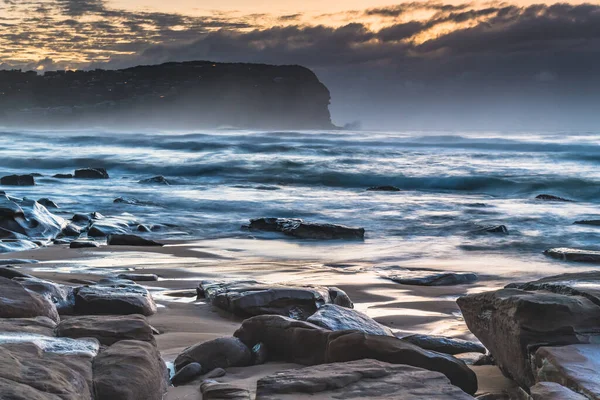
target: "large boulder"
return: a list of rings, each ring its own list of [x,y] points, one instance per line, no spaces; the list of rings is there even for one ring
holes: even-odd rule
[[[55,304],[44,297],[38,294],[28,291],[20,283],[4,278],[0,278],[0,318],[34,318],[40,316],[49,318],[54,321],[59,321],[59,316]]]
[[[580,344],[557,347],[542,347],[537,350],[534,357],[535,373],[536,380],[543,382],[548,381],[557,383],[584,395],[590,399],[596,400],[600,399],[600,381],[598,373],[600,370],[600,344]]]
[[[559,384],[552,382],[540,382],[530,388],[531,398],[534,400],[589,400],[588,398],[569,389]]]
[[[35,186],[35,178],[31,175],[11,175],[9,176],[5,176],[0,179],[0,185],[11,186]]]
[[[239,339],[235,337],[224,337],[197,344],[187,348],[176,357],[174,364],[177,372],[189,364],[194,363],[199,363],[202,367],[202,371],[205,373],[217,368],[241,367],[250,365],[252,360],[252,355],[250,349]]]
[[[536,383],[530,360],[537,348],[547,346],[597,342],[600,338],[600,298],[599,294],[600,272],[579,274],[567,274],[522,284],[515,284],[500,290],[461,297],[457,301],[467,325],[490,352],[503,372],[522,386],[527,388]]]
[[[58,354],[43,351],[33,343],[20,343],[16,344],[0,344],[0,398],[10,400],[16,399],[31,400],[35,399],[46,400],[92,400],[92,389],[91,380],[92,374],[91,357],[86,355],[78,355]]]
[[[56,327],[56,322],[47,317],[36,317],[34,318],[0,318],[0,332],[4,334],[8,333],[23,334],[31,334],[51,337],[54,336],[54,330]]]
[[[460,339],[432,335],[415,334],[400,338],[405,341],[416,345],[421,348],[447,354],[453,355],[467,353],[480,353],[485,354],[487,351],[485,347],[478,343]]]
[[[116,343],[102,352],[93,361],[93,377],[95,400],[162,400],[167,388],[168,373],[165,363],[155,345],[143,341],[125,340]]]
[[[121,340],[135,340],[155,343],[155,341],[152,328],[144,315],[135,315],[116,316],[112,315],[100,316],[78,316],[69,318],[60,322],[56,328],[56,335],[60,337],[81,338],[95,338],[103,345],[109,346]]]
[[[84,168],[75,170],[74,174],[74,178],[83,179],[109,179],[109,176],[105,168]]]
[[[545,251],[544,250],[544,254],[550,257],[558,259],[565,261],[586,262],[595,263],[600,263],[600,251],[579,249],[567,248],[553,248]]]
[[[59,314],[71,314],[74,305],[73,290],[72,288],[67,286],[58,284],[53,282],[33,277],[17,277],[13,279],[20,283],[23,287],[32,292],[34,292],[47,298],[50,302],[54,303]]]
[[[128,234],[110,234],[107,239],[107,244],[115,246],[163,246],[163,244],[157,242],[152,240],[146,239],[136,235]]]
[[[74,310],[77,314],[84,315],[91,315],[108,314],[117,315],[140,314],[147,316],[153,315],[156,311],[156,305],[151,295],[148,290],[141,286],[133,283],[130,283],[126,282],[120,282],[83,286],[74,289]]]
[[[477,390],[477,380],[475,374],[462,362],[448,355],[425,350],[395,337],[376,335],[370,335],[356,331],[341,331],[333,332],[309,323],[273,315],[252,317],[244,321],[241,327],[233,334],[251,348],[260,343],[264,344],[271,359],[310,365],[366,359],[374,359],[395,364],[405,364],[440,372],[447,376],[454,385],[458,386],[466,392],[472,394]]]
[[[288,316],[300,320],[304,320],[314,313],[324,304],[333,303],[352,306],[346,294],[339,289],[314,286],[307,286],[303,287],[261,283],[253,280],[242,280],[229,282],[215,281],[202,281],[198,288],[198,293],[206,298],[212,305],[240,316],[251,316],[267,314],[274,314]]]
[[[364,228],[349,227],[344,225],[326,224],[306,222],[300,219],[286,218],[259,218],[250,220],[250,224],[247,227],[252,230],[257,230],[283,233],[289,236],[306,239],[330,240],[333,239],[364,239],[365,232]]]
[[[286,370],[260,379],[257,384],[257,400],[291,400],[306,396],[316,400],[360,398],[365,399],[385,399],[420,400],[424,399],[439,400],[465,400],[474,398],[452,385],[443,374],[405,365],[391,364],[375,360],[366,359],[341,363],[327,364],[300,369]]]
[[[325,304],[306,320],[313,324],[332,331],[349,330],[357,330],[368,334],[393,336],[391,329],[380,324],[365,314],[353,309],[343,307],[333,304]]]
[[[67,223],[64,219],[51,213],[42,205],[32,200],[22,200],[4,195],[0,195],[0,239],[27,239],[48,240],[53,239],[60,234]]]
[[[464,284],[468,284],[477,281],[478,278],[476,274],[472,273],[441,272],[424,270],[402,270],[382,275],[386,278],[405,285],[430,286],[446,286]]]

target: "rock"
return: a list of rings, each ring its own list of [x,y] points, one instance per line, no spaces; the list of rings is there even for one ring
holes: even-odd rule
[[[600,367],[600,344],[578,344],[558,347],[540,347],[535,353],[534,359],[536,380],[555,382],[584,395],[590,399],[600,399],[600,380],[598,374]]]
[[[0,259],[0,265],[8,265],[8,264],[12,265],[31,264],[35,264],[39,263],[39,261],[30,259]]]
[[[113,203],[118,204],[123,204],[140,206],[144,206],[153,205],[153,203],[139,200],[134,198],[130,198],[120,197],[114,200]]]
[[[329,294],[331,302],[336,305],[347,308],[354,308],[354,305],[347,293],[341,289],[336,287],[329,287]]]
[[[11,266],[7,266],[3,267],[0,267],[0,277],[11,279],[18,277],[24,278],[28,277],[32,277],[31,275],[24,273],[23,273]]]
[[[23,286],[16,282],[5,278],[0,278],[0,318],[32,318],[40,316],[47,317],[54,321],[59,321],[58,313],[55,305],[44,297],[26,290]]]
[[[35,249],[39,247],[36,243],[28,240],[23,240],[7,239],[1,240],[0,238],[0,254],[2,253],[20,251],[25,251]]]
[[[11,186],[35,186],[35,180],[33,176],[29,175],[11,175],[9,176],[5,176],[0,179],[0,185]]]
[[[74,178],[73,174],[56,174],[52,176],[54,177],[52,178],[65,179],[70,179]]]
[[[231,383],[220,383],[215,381],[207,380],[201,384],[202,400],[251,400],[252,398],[248,389],[239,387]]]
[[[153,184],[170,185],[170,182],[163,176],[156,176],[154,177],[140,180],[138,183],[143,184]]]
[[[559,384],[552,382],[540,382],[530,388],[531,394],[531,398],[534,400],[588,400],[588,398],[572,391],[569,389]]]
[[[198,288],[198,293],[207,299],[215,306],[240,316],[249,316],[267,314],[274,314],[288,316],[297,319],[304,320],[316,312],[318,308],[325,304],[332,302],[328,288],[320,287],[299,287],[280,285],[268,285],[252,280],[230,282],[208,281],[201,282]],[[335,287],[334,291],[339,298],[341,302],[348,302],[344,299],[345,293]]]
[[[574,200],[571,200],[556,196],[552,195],[545,194],[541,194],[535,197],[538,200],[546,201],[563,202],[571,202]]]
[[[251,351],[252,353],[252,364],[255,365],[260,365],[266,363],[268,359],[268,352],[265,345],[262,343],[258,343],[253,347]]]
[[[202,375],[202,366],[198,363],[194,362],[187,365],[180,370],[172,377],[171,382],[172,386],[178,386],[183,385],[189,382]]]
[[[0,318],[0,333],[4,334],[9,333],[15,333],[22,334],[27,333],[51,337],[54,336],[54,330],[56,326],[56,322],[47,317],[37,317],[33,318]]]
[[[60,355],[49,352],[45,352],[31,343],[20,343],[18,344],[6,344],[0,345],[0,398],[10,400],[16,399],[29,400],[92,400],[91,378],[92,374],[91,357],[82,355]]]
[[[12,279],[17,281],[25,288],[30,291],[45,297],[49,301],[55,304],[56,307],[59,314],[71,314],[74,303],[72,288],[49,281],[37,278],[30,276],[32,277],[16,277]]]
[[[444,400],[474,399],[456,387],[452,386],[446,377],[442,374],[411,366],[391,364],[375,360],[366,359],[355,361],[315,366],[307,368],[287,370],[260,379],[257,384],[257,400],[291,400],[306,396],[316,400],[362,398],[360,399]]]
[[[311,316],[306,321],[326,329],[334,331],[349,330],[357,330],[366,333],[376,335],[384,335],[393,336],[391,329],[380,324],[363,313],[355,310],[342,307],[332,304],[325,304],[320,308]]]
[[[585,225],[600,226],[600,220],[578,220],[580,221],[575,221],[574,224]]]
[[[136,231],[144,233],[147,233],[153,231],[150,228],[145,225],[140,224],[140,225],[137,226]]]
[[[66,225],[66,220],[51,213],[43,205],[31,200],[20,200],[0,194],[0,239],[15,239],[20,240],[24,239],[37,240],[52,240],[59,234]]]
[[[379,191],[396,192],[400,191],[400,188],[393,186],[373,186],[375,187],[370,187],[366,190],[369,191]]]
[[[431,286],[443,286],[467,284],[477,281],[478,278],[476,274],[472,273],[441,272],[421,270],[407,270],[387,274],[382,276],[398,283],[406,285]]]
[[[79,228],[75,225],[71,223],[68,223],[62,230],[60,234],[60,236],[73,237],[79,237],[81,234],[81,229]]]
[[[427,350],[430,350],[446,354],[454,355],[464,353],[481,353],[485,354],[487,351],[485,347],[478,343],[473,342],[460,339],[428,335],[416,334],[400,338],[403,339],[402,340],[413,344]]]
[[[69,246],[71,249],[92,248],[96,248],[100,247],[99,243],[89,240],[76,240],[71,242],[70,242]]]
[[[251,220],[248,229],[275,232],[281,232],[289,236],[306,239],[330,240],[335,239],[364,239],[365,232],[364,228],[357,228],[340,225],[305,222],[300,219],[278,218],[260,218]]]
[[[566,248],[553,248],[545,251],[544,250],[544,254],[550,257],[566,261],[587,262],[596,263],[600,263],[600,251],[578,249]]]
[[[341,331],[333,332],[309,323],[274,315],[262,315],[245,320],[234,335],[251,348],[260,343],[264,343],[269,352],[269,359],[309,365],[369,359],[374,359],[395,364],[404,364],[439,372],[447,376],[454,385],[459,387],[469,394],[475,393],[477,389],[476,375],[462,362],[451,356],[422,349],[412,344],[390,336],[370,335],[355,331]]]
[[[202,377],[205,379],[213,379],[221,377],[226,375],[226,371],[224,369],[220,368],[216,368],[205,375]]]
[[[509,233],[508,228],[504,225],[499,225],[495,226],[490,226],[482,227],[472,232],[475,233],[486,233],[501,234],[508,235]]]
[[[141,315],[128,315],[122,316],[108,315],[106,316],[80,316],[74,317],[61,321],[56,328],[56,335],[59,337],[82,338],[95,338],[103,345],[109,346],[121,340],[131,340],[144,341],[155,344],[155,341],[152,328],[145,317]]]
[[[109,179],[109,176],[107,172],[104,168],[84,168],[75,170],[74,174],[74,178],[81,179]]]
[[[511,285],[507,288],[492,292],[480,293],[459,298],[457,301],[469,330],[488,348],[501,370],[523,387],[531,387],[535,382],[530,360],[536,349],[541,346],[576,344],[596,341],[600,335],[600,314],[599,281],[600,273],[591,273],[562,275],[528,283]]]
[[[118,280],[119,279],[123,279],[140,282],[149,281],[158,281],[159,277],[157,275],[153,274],[147,274],[127,273],[124,273],[117,275]]]
[[[155,241],[143,238],[139,236],[128,234],[112,234],[108,236],[107,241],[107,245],[124,246],[162,246],[164,245]]]
[[[153,315],[156,311],[156,305],[149,292],[142,286],[135,284],[101,284],[99,285],[85,286],[74,289],[75,303],[75,313],[82,315],[104,315],[109,314],[118,315],[141,314],[147,316]]]
[[[239,339],[234,337],[223,337],[194,345],[185,349],[183,352],[178,355],[174,362],[175,370],[179,371],[188,364],[196,362],[202,365],[204,373],[218,368],[241,367],[251,365],[251,361],[252,357],[250,349]]]
[[[78,213],[76,215],[75,213],[71,219],[71,221],[79,223],[87,223],[91,221],[92,220],[92,216],[90,214]]]
[[[93,368],[93,377],[95,400],[162,400],[167,388],[167,378],[168,374],[166,365],[156,347],[148,342],[129,340],[124,340],[116,343],[102,352],[94,359]]]
[[[137,223],[127,218],[117,217],[112,217],[110,218],[102,218],[93,222],[88,231],[88,236],[95,237],[106,237],[109,235],[123,234],[127,234],[131,232],[131,226],[137,226]]]
[[[38,203],[46,207],[47,208],[51,208],[58,209],[59,207],[55,202],[47,198],[42,198],[38,200]]]

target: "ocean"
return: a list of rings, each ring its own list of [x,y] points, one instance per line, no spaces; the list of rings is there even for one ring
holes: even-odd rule
[[[600,218],[600,132],[413,132],[323,131],[279,132],[224,130],[193,132],[110,132],[89,130],[73,132],[6,131],[0,132],[0,175],[39,173],[36,187],[0,187],[13,197],[50,198],[61,207],[55,213],[68,219],[73,213],[97,211],[107,216],[126,215],[146,224],[156,224],[168,227],[151,237],[176,240],[259,239],[265,253],[276,255],[282,252],[305,257],[330,253],[369,257],[380,262],[398,262],[426,257],[459,259],[466,256],[502,255],[525,260],[543,258],[542,252],[549,247],[577,247],[600,250],[600,227],[573,225],[576,220]],[[330,222],[366,228],[365,242],[323,242],[285,238],[277,234],[243,231],[241,225],[256,217],[293,217],[315,222]],[[104,167],[109,171],[109,180],[56,179],[51,176],[84,167]],[[138,181],[158,175],[165,176],[172,185],[144,185]],[[480,227],[506,225],[509,235],[476,232]],[[568,198],[574,202],[551,202],[534,199],[541,193]],[[401,190],[397,192],[366,191],[370,186],[393,185]],[[113,203],[119,197],[136,200],[138,204]],[[274,240],[285,244],[274,248]]]

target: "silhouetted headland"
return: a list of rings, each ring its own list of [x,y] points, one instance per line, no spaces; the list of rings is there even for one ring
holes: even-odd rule
[[[0,71],[0,114],[3,125],[28,126],[73,126],[144,127],[173,129],[226,127],[280,129],[327,129],[333,127],[329,110],[330,92],[311,70],[301,66],[278,66],[261,64],[217,63],[206,61],[174,62],[152,66],[140,66],[118,70],[64,71],[49,71],[41,75],[34,71],[23,72],[19,70]]]

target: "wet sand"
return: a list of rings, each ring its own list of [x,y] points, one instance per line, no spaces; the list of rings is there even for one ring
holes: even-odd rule
[[[475,272],[479,274],[479,280],[475,284],[440,287],[406,286],[381,277],[374,262],[369,257],[353,255],[346,259],[313,249],[302,254],[282,251],[279,256],[269,255],[276,252],[279,241],[231,240],[171,243],[163,248],[103,247],[96,249],[70,249],[65,246],[54,246],[26,252],[2,254],[0,259],[35,259],[40,263],[17,265],[21,270],[42,278],[69,284],[75,280],[97,280],[102,277],[122,272],[153,273],[161,278],[156,282],[139,282],[151,290],[159,308],[157,314],[150,318],[150,323],[162,333],[157,336],[157,343],[166,361],[172,361],[181,350],[196,343],[232,334],[243,321],[192,297],[166,295],[169,291],[189,289],[194,290],[200,280],[245,278],[271,282],[336,286],[346,291],[355,304],[356,308],[397,332],[434,334],[471,340],[476,339],[467,329],[454,300],[461,295],[500,288],[510,282],[533,279],[558,273],[590,270],[589,266],[558,263],[548,260],[529,262],[491,258],[466,259],[461,260],[425,259],[399,263],[402,267]],[[231,368],[220,381],[233,381],[253,389],[258,378],[282,369],[291,368],[295,365],[270,363],[265,365],[245,368]],[[473,367],[479,378],[480,393],[497,392],[512,385],[495,366]],[[200,399],[199,384],[170,389],[166,400]]]

